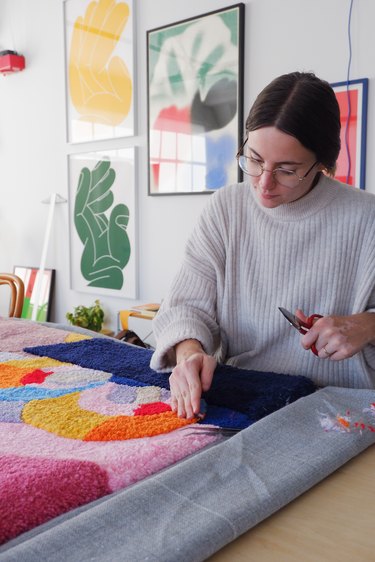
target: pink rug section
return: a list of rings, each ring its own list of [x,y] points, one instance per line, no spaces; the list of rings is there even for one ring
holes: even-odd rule
[[[0,458],[4,455],[17,455],[21,450],[23,455],[33,458],[52,458],[65,461],[94,462],[103,470],[107,472],[109,491],[115,491],[139,481],[145,477],[172,464],[197,451],[216,440],[217,436],[195,434],[193,425],[169,433],[151,437],[121,441],[98,442],[94,441],[83,441],[61,437],[37,428],[23,424],[15,423],[0,423]]]
[[[104,385],[100,388],[91,389],[83,391],[82,392],[79,399],[79,404],[82,409],[98,413],[104,415],[131,415],[138,404],[134,404],[136,397],[136,391],[137,387],[123,387],[127,391],[126,395],[124,391],[124,399],[128,401],[127,403],[113,403],[107,396],[111,394],[111,390],[118,388],[117,384],[109,382]]]
[[[49,327],[15,318],[7,318],[5,322],[0,322],[0,333],[1,351],[13,351],[17,352],[21,350],[25,347],[41,345],[47,345],[52,344],[63,343],[70,332]]]
[[[102,422],[105,415],[111,420],[116,417],[137,415],[137,424],[143,414],[162,424],[164,418],[153,418],[152,414],[170,416],[170,391],[152,384],[136,386],[110,382],[111,373],[81,367],[68,363],[43,367],[38,366],[39,357],[23,352],[25,347],[65,343],[70,332],[40,325],[26,320],[0,318],[0,352],[4,378],[0,383],[0,500],[0,544],[5,542],[63,513],[133,484],[183,459],[217,440],[218,436],[194,434],[194,424],[182,428],[176,416],[166,433],[150,437],[119,439],[115,430],[110,440],[84,441],[85,434]],[[6,362],[20,360],[15,366]],[[23,368],[19,380],[17,370]],[[56,413],[60,403],[62,408]]]
[[[43,523],[59,515],[96,499],[110,492],[105,472],[94,463],[70,460],[58,460],[54,459],[21,457],[16,455],[6,456],[2,455],[0,459],[0,545],[27,530]]]

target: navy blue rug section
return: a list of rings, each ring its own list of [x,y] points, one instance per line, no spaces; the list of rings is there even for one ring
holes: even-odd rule
[[[205,423],[216,423],[224,425],[245,427],[286,405],[317,390],[313,382],[306,377],[240,369],[225,365],[217,365],[212,387],[202,395],[208,406]],[[25,348],[24,351],[39,356],[44,356],[89,368],[111,373],[117,383],[129,384],[129,379],[136,381],[142,385],[156,385],[169,390],[169,373],[158,373],[149,367],[152,350],[130,346],[108,339],[94,338],[76,342]],[[227,410],[224,416],[223,408]]]
[[[128,345],[107,339],[101,338],[92,338],[83,340],[76,342],[26,348],[23,351],[40,356],[45,356],[53,358],[63,362],[69,362],[87,368],[95,369],[110,373],[118,377],[115,382],[120,383],[119,378],[123,377],[128,378],[135,379],[148,385],[152,384],[169,389],[169,373],[157,373],[149,367],[152,351],[144,348]]]
[[[287,375],[268,372],[251,371],[223,365],[218,365],[210,390],[204,393],[203,397],[208,404],[213,404],[235,410],[248,416],[251,423],[256,421],[288,404],[293,402],[297,399],[315,392],[317,388],[311,380],[303,376]]]

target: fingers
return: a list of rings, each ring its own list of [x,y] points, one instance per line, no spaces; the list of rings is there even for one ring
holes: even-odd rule
[[[322,356],[327,358],[333,355],[333,352],[329,352],[326,347],[325,345],[320,351],[319,353],[324,355]]]
[[[306,349],[310,349],[314,343],[320,359],[333,360],[337,361],[346,359],[351,357],[357,353],[370,341],[371,318],[365,313],[348,316],[326,316],[317,320],[307,333],[301,339],[302,346]]]
[[[208,390],[211,384],[216,364],[216,360],[202,352],[195,353],[185,360],[181,361],[175,368],[170,377],[171,403],[172,410],[176,412],[179,417],[184,417],[191,419],[199,413],[202,390]]]
[[[298,308],[297,310],[296,308],[295,314],[298,318],[304,322],[307,322],[308,318],[308,316],[306,316],[302,310]]]
[[[319,326],[316,326],[316,322],[306,333],[301,339],[302,346],[307,350],[311,348],[314,343],[318,351],[324,346],[323,342],[320,346],[316,344],[318,344],[318,340],[320,332],[319,330]]]
[[[179,365],[174,370],[170,378],[171,402],[172,410],[176,412],[179,417],[185,417],[189,419],[194,418],[194,413],[198,413],[199,411],[201,391],[201,385],[199,375],[190,370],[185,370],[183,366]]]
[[[332,335],[327,331],[327,327],[320,321],[323,319],[318,319],[308,331],[301,339],[302,346],[307,350],[310,350],[313,345],[314,345],[320,359],[330,359],[335,355],[336,349],[334,349],[334,343],[335,342],[331,341]]]

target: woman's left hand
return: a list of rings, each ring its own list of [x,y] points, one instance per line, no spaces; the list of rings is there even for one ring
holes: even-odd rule
[[[302,346],[306,349],[310,349],[314,343],[321,359],[341,360],[346,359],[351,357],[363,349],[367,344],[371,344],[375,345],[375,313],[366,312],[347,316],[325,316],[316,320],[311,328],[301,339]],[[301,319],[305,321],[307,318],[303,312],[298,309],[295,314]]]

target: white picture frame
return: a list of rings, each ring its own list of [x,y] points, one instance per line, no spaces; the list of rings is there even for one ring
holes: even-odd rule
[[[67,138],[68,143],[76,143],[133,136],[135,132],[134,81],[134,0],[117,0],[114,5],[102,0],[64,0],[65,67]]]
[[[77,153],[68,155],[69,191],[70,272],[71,288],[76,291],[133,299],[137,299],[137,249],[136,232],[137,214],[135,184],[135,147],[128,148],[101,150],[83,153]]]

